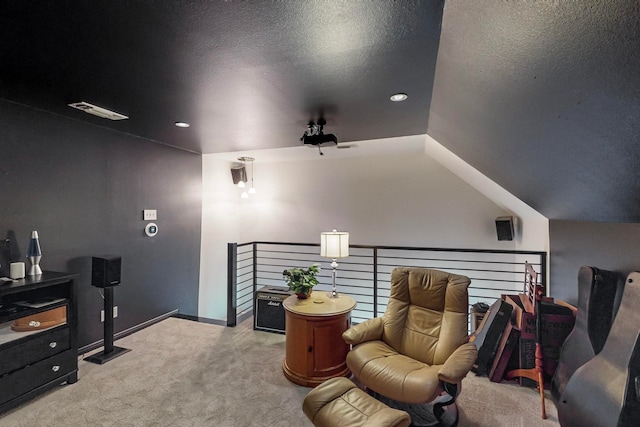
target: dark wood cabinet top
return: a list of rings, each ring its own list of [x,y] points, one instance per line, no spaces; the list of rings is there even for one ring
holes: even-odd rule
[[[49,271],[43,271],[42,275],[32,276],[27,276],[23,279],[20,279],[0,284],[0,296],[16,293],[53,285],[78,278],[78,274],[73,274]]]

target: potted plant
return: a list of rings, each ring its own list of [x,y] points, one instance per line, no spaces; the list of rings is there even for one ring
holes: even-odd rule
[[[294,291],[297,295],[299,299],[305,299],[310,295],[314,286],[318,284],[318,281],[316,277],[320,270],[319,264],[313,264],[307,269],[297,267],[288,269],[283,271],[283,276],[290,290]]]

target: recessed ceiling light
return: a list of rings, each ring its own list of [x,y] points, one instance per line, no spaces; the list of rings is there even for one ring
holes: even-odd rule
[[[190,124],[185,122],[175,122],[175,126],[182,128],[186,128],[190,127]]]
[[[407,94],[401,93],[395,93],[397,94],[393,94],[390,98],[391,101],[397,102],[406,100],[408,98]]]

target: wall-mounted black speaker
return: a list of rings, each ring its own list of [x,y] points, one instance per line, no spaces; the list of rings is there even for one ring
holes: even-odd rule
[[[280,287],[275,286],[271,287],[264,287],[258,290],[256,294],[256,299],[254,323],[254,329],[278,333],[285,333],[285,311],[282,302],[291,295],[287,287]]]
[[[121,256],[106,255],[108,256],[92,257],[92,280],[91,284],[96,287],[102,288],[116,286],[120,284],[121,278]]]
[[[497,237],[499,241],[509,241],[513,240],[514,236],[514,221],[512,216],[505,216],[503,217],[497,217],[495,221],[496,225]]]
[[[238,182],[242,181],[246,183],[247,182],[247,178],[246,169],[244,165],[240,165],[242,166],[232,167],[231,170],[232,179],[234,184],[238,184]]]

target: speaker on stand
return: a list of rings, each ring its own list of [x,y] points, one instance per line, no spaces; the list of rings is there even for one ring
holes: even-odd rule
[[[85,359],[91,363],[103,364],[131,350],[113,345],[114,330],[113,319],[113,287],[120,285],[121,273],[121,257],[117,256],[104,256],[100,257],[92,257],[92,286],[104,289],[104,350]]]

